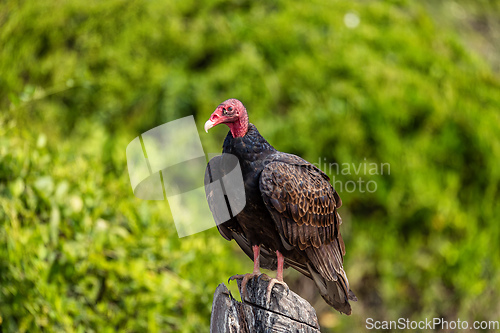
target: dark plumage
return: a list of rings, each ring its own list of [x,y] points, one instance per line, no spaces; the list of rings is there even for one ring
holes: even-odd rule
[[[249,123],[246,110],[241,102],[232,98],[220,104],[205,125],[206,130],[220,123],[228,124],[230,130],[223,144],[223,153],[231,154],[237,157],[242,171],[246,196],[246,206],[241,212],[226,222],[217,226],[221,235],[228,240],[234,239],[242,249],[255,263],[254,272],[245,278],[260,274],[259,267],[278,271],[277,282],[283,284],[282,275],[284,267],[292,267],[309,278],[313,279],[325,301],[339,311],[348,314],[352,313],[349,300],[357,300],[350,288],[343,266],[343,259],[345,248],[339,229],[342,222],[337,210],[342,204],[340,197],[331,185],[329,177],[315,166],[298,156],[277,151],[260,134],[254,125]],[[224,159],[224,154],[211,161],[207,170],[205,182],[209,182],[215,173],[223,173],[228,170],[211,170],[216,164],[217,160]],[[212,207],[213,193],[207,193],[207,198],[215,217],[216,213]]]

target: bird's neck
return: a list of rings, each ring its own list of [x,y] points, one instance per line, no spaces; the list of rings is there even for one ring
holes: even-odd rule
[[[251,123],[247,125],[248,131],[244,136],[235,138],[233,133],[230,131],[227,135],[223,145],[223,153],[228,153],[236,155],[239,158],[243,160],[255,160],[259,155],[263,156],[276,151],[274,147],[265,140],[260,134],[255,126]]]
[[[248,126],[249,122],[248,119],[248,115],[245,113],[239,117],[237,121],[232,123],[228,123],[233,138],[244,137],[246,134],[248,130]]]

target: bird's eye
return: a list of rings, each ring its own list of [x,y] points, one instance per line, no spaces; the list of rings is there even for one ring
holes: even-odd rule
[[[233,109],[233,108],[231,105],[229,108],[228,106],[228,110],[230,113]]]
[[[224,115],[227,115],[227,111],[226,108],[223,108],[222,110]]]

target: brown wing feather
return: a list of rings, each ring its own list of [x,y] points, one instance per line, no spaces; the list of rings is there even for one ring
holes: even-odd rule
[[[350,314],[351,310],[348,300],[357,300],[350,289],[346,274],[343,268],[343,257],[345,253],[345,246],[339,228],[342,221],[337,211],[342,203],[338,194],[332,187],[326,174],[311,164],[296,156],[287,154],[284,160],[275,160],[268,163],[262,172],[260,180],[260,188],[263,199],[281,234],[288,245],[295,246],[304,251],[310,263],[308,276],[312,278],[320,288],[321,294],[329,304],[343,313]]]
[[[338,226],[340,222],[337,211],[337,200],[340,201],[338,195],[329,182],[327,177],[319,170],[310,164],[302,165],[297,165],[279,161],[275,161],[268,164],[262,172],[260,182],[260,189],[265,203],[286,240],[292,245],[297,246],[302,250],[310,246],[317,247],[331,243],[339,237]]]

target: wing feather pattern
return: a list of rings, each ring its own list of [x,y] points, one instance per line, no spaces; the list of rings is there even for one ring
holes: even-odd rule
[[[329,182],[328,176],[311,164],[292,164],[282,161],[271,161],[262,171],[260,181],[260,188],[265,204],[289,243],[303,250],[310,246],[316,247],[331,243],[339,237],[338,227],[341,223],[337,211],[337,200],[340,205],[340,198]]]
[[[263,200],[272,216],[283,239],[290,245],[304,251],[310,263],[306,265],[310,274],[305,274],[312,278],[318,286],[324,299],[338,310],[350,315],[351,309],[348,300],[357,300],[350,290],[346,274],[343,268],[343,257],[345,253],[345,246],[338,227],[343,223],[336,209],[342,205],[340,197],[330,184],[328,176],[312,164],[295,155],[281,153],[277,156],[271,157],[260,175],[260,188]],[[289,265],[303,272],[305,267],[296,268],[293,262]]]

